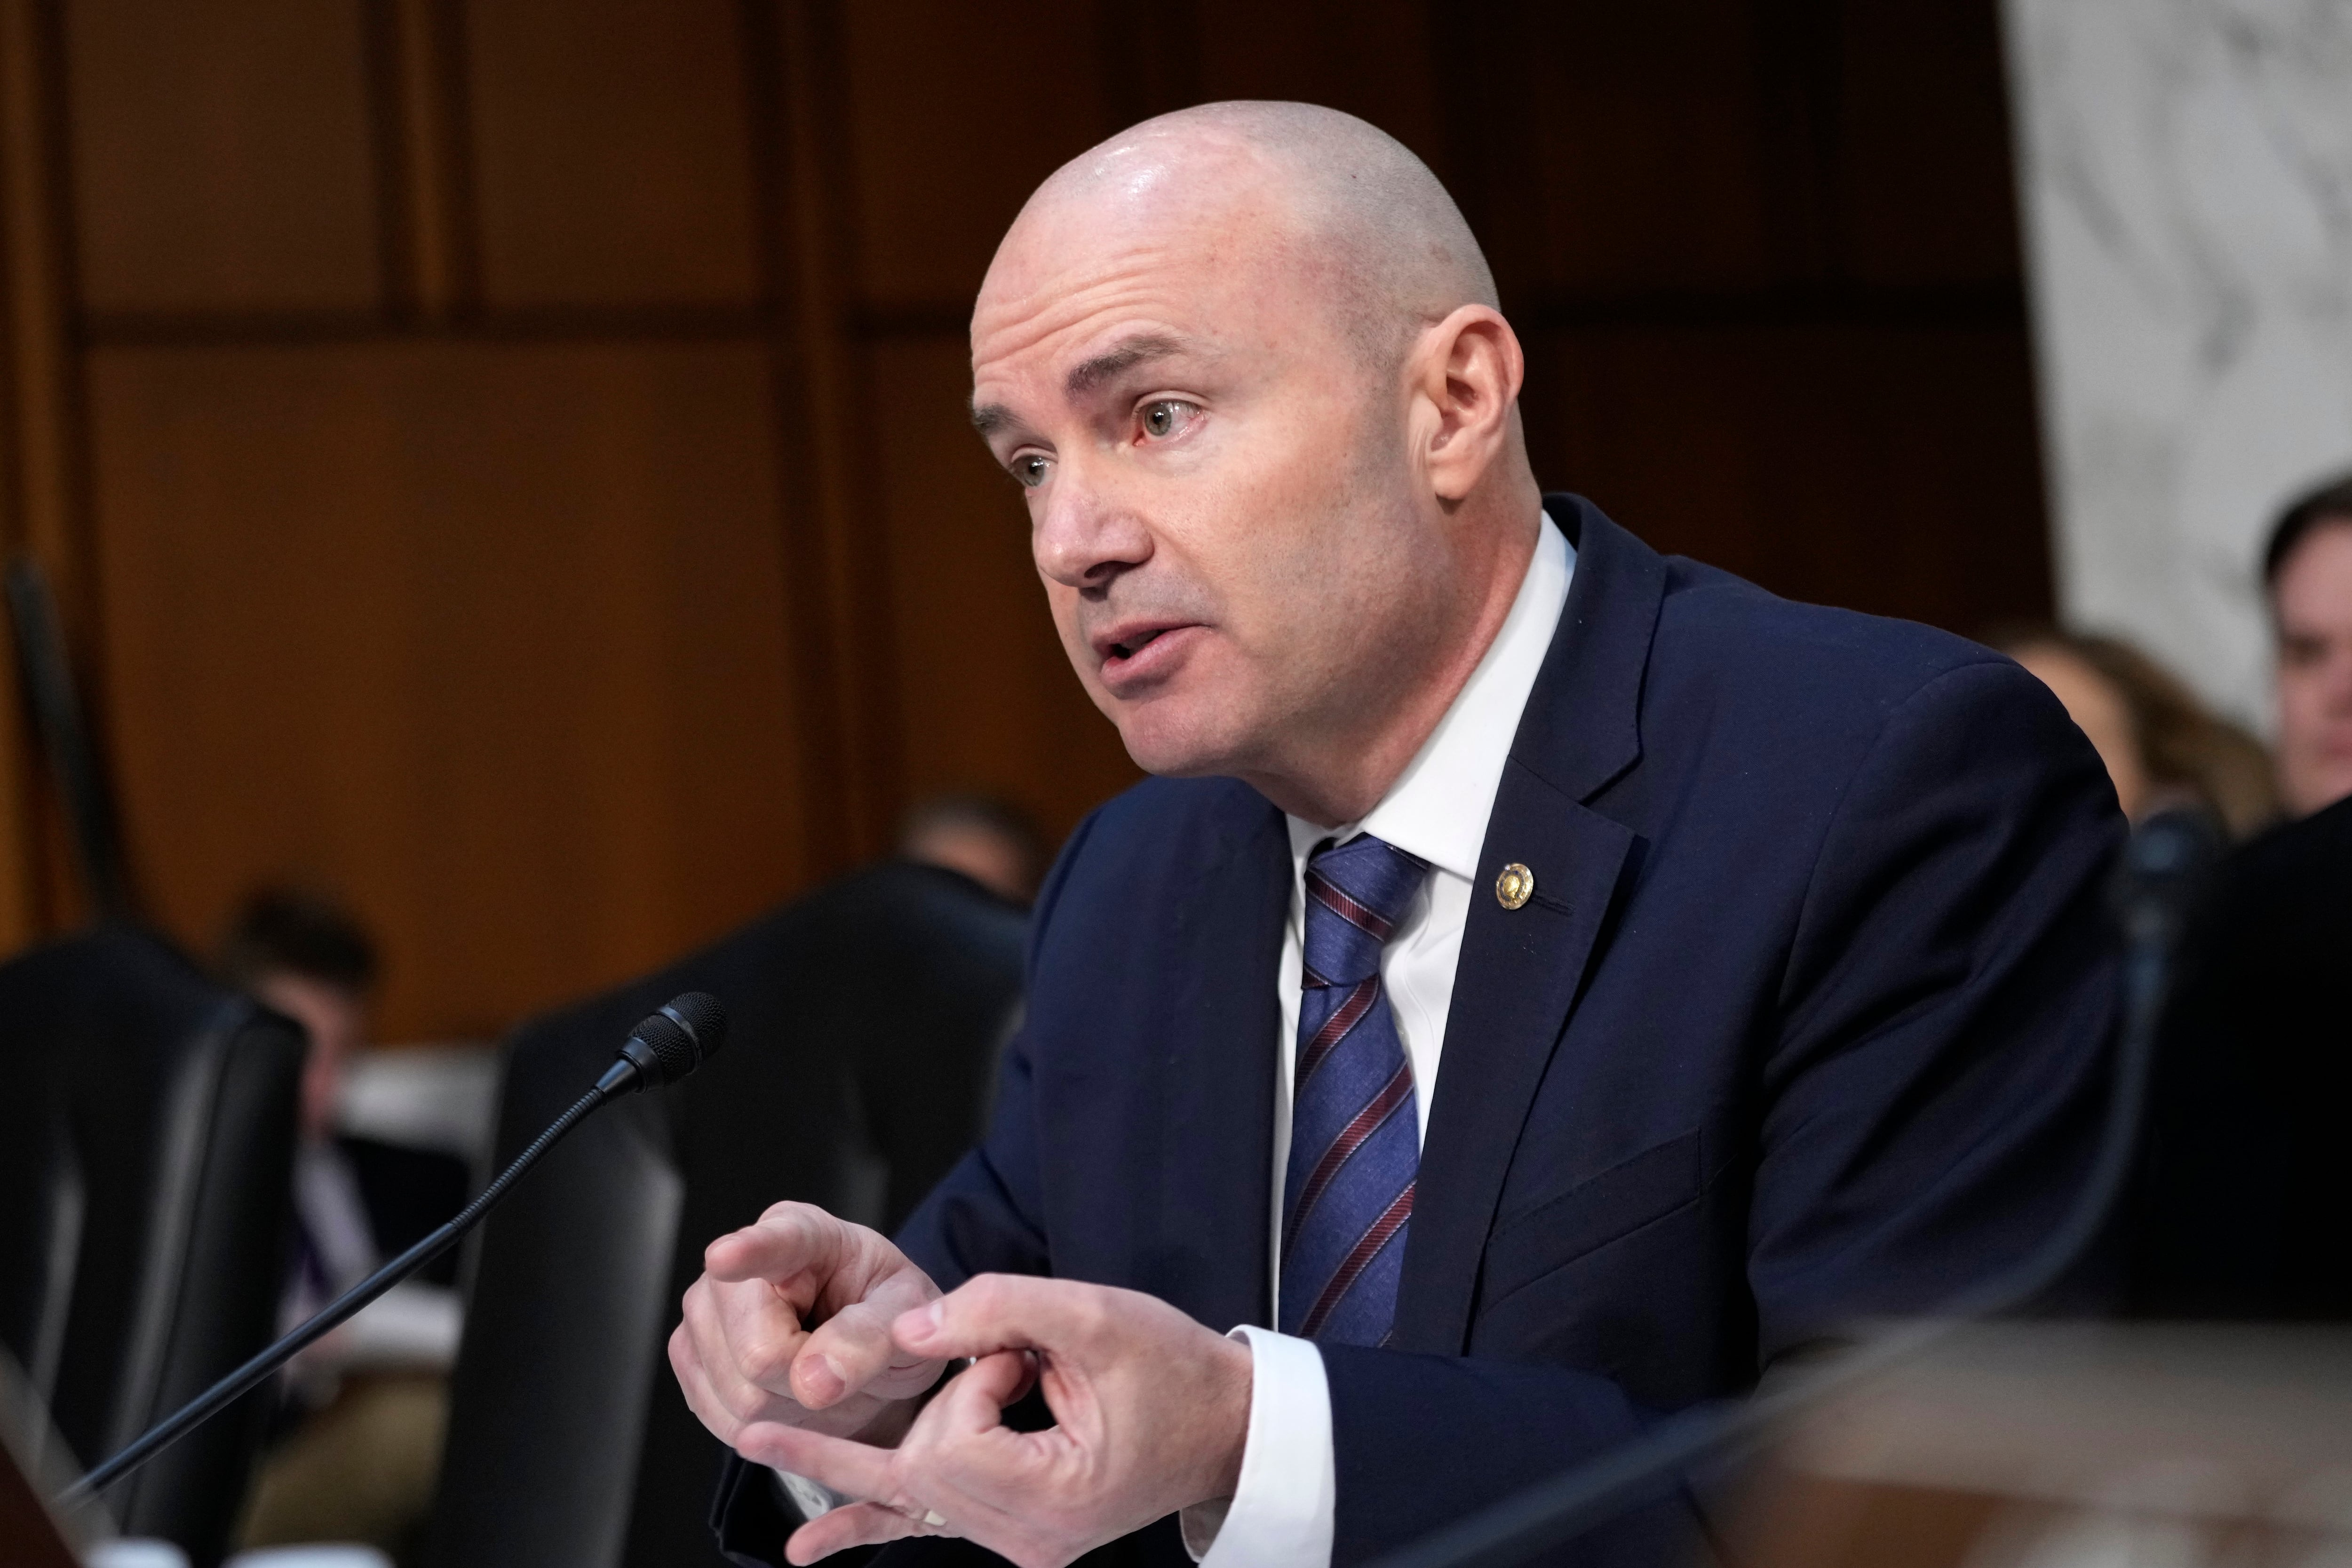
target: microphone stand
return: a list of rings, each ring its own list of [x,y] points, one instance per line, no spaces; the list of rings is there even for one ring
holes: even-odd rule
[[[1639,1436],[1377,1558],[1371,1568],[1505,1568],[1566,1542],[1655,1492],[1696,1463],[1746,1447],[1771,1427],[1929,1350],[1969,1323],[2029,1304],[2056,1283],[2095,1241],[2131,1177],[2147,1098],[2173,952],[2196,880],[2217,851],[2214,830],[2200,812],[2173,811],[2152,819],[2133,835],[2118,871],[2116,901],[2125,941],[2120,984],[2124,1017],[2109,1107],[2096,1157],[2075,1203],[2056,1231],[2019,1264],[1958,1293],[1928,1315],[1859,1345],[1806,1376],[1725,1410],[1697,1405],[1667,1417]]]
[[[292,1357],[359,1312],[462,1237],[526,1171],[587,1115],[638,1074],[633,1062],[617,1061],[589,1092],[557,1119],[459,1214],[349,1289],[304,1323],[256,1355],[73,1484],[58,1500],[66,1507],[82,1503],[268,1378]]]

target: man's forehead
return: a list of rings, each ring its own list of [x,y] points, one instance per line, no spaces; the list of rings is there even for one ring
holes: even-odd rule
[[[1046,211],[1024,211],[994,259],[976,301],[972,322],[975,422],[985,431],[1011,423],[1006,405],[1045,398],[1076,401],[1138,363],[1218,356],[1251,338],[1268,312],[1296,320],[1286,301],[1310,269],[1300,266],[1293,224],[1264,205],[1264,193],[1234,191],[1206,203],[1171,204],[1144,214],[1117,204],[1062,203]]]

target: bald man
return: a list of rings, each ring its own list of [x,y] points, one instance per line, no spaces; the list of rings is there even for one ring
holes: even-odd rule
[[[1299,105],[1225,103],[1151,121],[1083,155],[1037,191],[999,247],[971,321],[974,424],[1026,501],[1046,602],[1078,678],[1150,773],[1076,832],[1035,906],[1026,1022],[1006,1054],[992,1131],[893,1241],[795,1204],[713,1244],[669,1348],[686,1398],[738,1458],[721,1491],[721,1542],[741,1561],[807,1561],[856,1543],[896,1540],[888,1560],[1003,1556],[1049,1568],[1115,1542],[1117,1560],[1234,1567],[1360,1562],[1637,1434],[1660,1413],[1746,1392],[1775,1361],[1867,1315],[1919,1310],[2029,1251],[2054,1227],[2088,1162],[2111,1016],[2097,891],[2123,825],[2098,759],[2045,688],[2003,658],[1922,627],[1785,603],[1720,572],[1654,553],[1579,497],[1538,491],[1518,423],[1523,357],[1473,236],[1438,182],[1401,145],[1351,117]],[[1585,1538],[1574,1562],[1653,1563],[1685,1548],[1694,1513],[1669,1495]]]

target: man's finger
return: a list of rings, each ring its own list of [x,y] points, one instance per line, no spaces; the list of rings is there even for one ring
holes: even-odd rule
[[[838,1552],[863,1545],[878,1544],[910,1535],[952,1533],[878,1504],[860,1502],[835,1508],[796,1531],[785,1544],[788,1560],[796,1564],[808,1564]]]
[[[687,1342],[681,1348],[701,1370],[709,1394],[740,1422],[758,1418],[788,1387],[787,1380],[794,1351],[802,1338],[796,1316],[763,1284],[720,1285],[707,1279],[698,1280],[685,1295],[681,1324]]]
[[[1107,1312],[1117,1309],[1123,1298],[1150,1301],[1137,1293],[1066,1280],[990,1274],[978,1276],[953,1292],[899,1316],[891,1326],[894,1340],[908,1350],[932,1358],[987,1355],[1008,1350],[1051,1349],[1067,1353],[1091,1343],[1106,1327]]]
[[[950,1486],[961,1501],[949,1507],[950,1518],[977,1527],[983,1520],[975,1509],[992,1511],[1007,1507],[1019,1515],[1024,1500],[1054,1494],[1054,1473],[1077,1455],[1066,1432],[1058,1426],[1034,1433],[1015,1432],[1003,1424],[1003,1408],[1019,1399],[1037,1379],[1030,1352],[1010,1351],[983,1358],[956,1378],[932,1401],[907,1442],[907,1450],[919,1455],[918,1473]]]
[[[894,1367],[911,1377],[913,1363],[892,1341],[889,1326],[893,1313],[872,1303],[861,1302],[845,1308],[811,1332],[793,1362],[790,1379],[793,1396],[809,1408],[823,1408],[885,1376]]]
[[[838,1266],[845,1227],[842,1222],[811,1205],[791,1203],[773,1205],[754,1225],[717,1238],[705,1250],[706,1271],[714,1279],[733,1282],[756,1279],[781,1280],[811,1272],[827,1276]]]
[[[684,1396],[693,1413],[722,1443],[728,1442],[740,1424],[737,1417],[716,1397],[693,1351],[683,1322],[671,1335],[667,1347],[670,1363]]]
[[[738,1432],[734,1447],[744,1458],[807,1478],[860,1500],[887,1499],[893,1492],[893,1451],[772,1422],[754,1422]]]
[[[1026,1352],[1005,1352],[982,1357],[951,1380],[940,1391],[925,1413],[929,1423],[951,1433],[969,1435],[1001,1428],[1003,1410],[1024,1396],[1036,1381],[1034,1363]]]

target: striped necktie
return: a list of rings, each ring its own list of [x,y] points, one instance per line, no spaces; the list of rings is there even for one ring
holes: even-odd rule
[[[1344,1344],[1378,1345],[1391,1331],[1417,1173],[1419,1137],[1415,1086],[1381,979],[1381,953],[1427,874],[1426,863],[1368,835],[1315,852],[1306,871],[1303,966],[1291,1136],[1285,1186],[1278,1317],[1284,1333]]]

